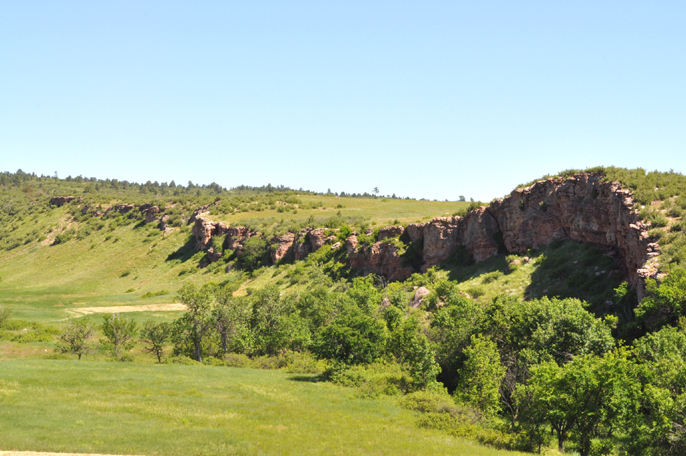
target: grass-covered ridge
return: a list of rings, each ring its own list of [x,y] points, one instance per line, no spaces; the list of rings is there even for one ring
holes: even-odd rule
[[[686,363],[686,273],[680,272],[681,176],[612,169],[627,188],[653,193],[637,203],[663,248],[663,282],[648,284],[648,296],[640,305],[626,284],[614,253],[562,240],[521,255],[500,254],[477,264],[460,248],[446,263],[398,283],[374,276],[362,277],[344,264],[345,249],[322,248],[299,261],[241,263],[227,258],[204,267],[206,252],[195,252],[187,219],[196,208],[207,205],[212,220],[252,226],[267,235],[321,223],[339,243],[354,230],[365,245],[377,242],[379,226],[405,224],[468,210],[468,203],[320,195],[286,189],[229,191],[208,187],[133,186],[121,191],[93,182],[66,181],[71,194],[84,198],[59,207],[49,206],[50,189],[61,188],[54,178],[28,178],[34,194],[7,180],[1,198],[18,203],[2,215],[7,230],[0,256],[0,354],[13,378],[2,377],[0,404],[17,418],[10,424],[14,448],[139,452],[174,455],[195,445],[205,453],[309,453],[315,432],[329,432],[343,454],[380,452],[375,443],[398,439],[387,447],[402,454],[401,443],[412,453],[492,454],[478,445],[530,451],[555,447],[579,454],[678,455],[686,447],[683,369]],[[124,214],[106,209],[118,203],[155,203],[172,217],[171,228],[161,231],[156,223],[145,224],[140,210]],[[58,435],[41,441],[28,429],[33,422],[51,430],[62,417],[80,413],[92,419],[68,427],[69,442]],[[337,433],[321,427],[338,419],[348,423],[341,410],[369,423],[370,433],[353,426]],[[111,443],[103,429],[115,422],[135,446]],[[256,422],[233,422],[227,416],[244,407],[258,409]],[[320,424],[309,423],[309,413],[298,414],[282,396],[316,410]],[[414,246],[398,235],[387,239],[409,260]],[[110,408],[77,398],[77,389],[108,398]],[[131,331],[115,351],[112,321]],[[187,304],[189,312],[149,309],[179,301]],[[67,340],[79,331],[89,334],[85,345],[74,348]],[[141,310],[104,319],[97,309]],[[261,385],[262,403],[237,384]],[[372,408],[396,418],[389,423],[364,411]],[[164,430],[147,444],[142,435],[157,427]],[[38,406],[30,408],[21,392],[32,393]],[[414,450],[427,434],[436,443]],[[460,447],[466,439],[475,443],[468,451]],[[56,374],[47,380],[39,370]],[[98,435],[91,443],[83,435]]]

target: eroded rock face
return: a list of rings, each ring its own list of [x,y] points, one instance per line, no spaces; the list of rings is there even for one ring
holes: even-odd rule
[[[160,230],[164,231],[169,227],[168,222],[169,224],[170,216],[167,214],[161,217],[159,222],[158,227]]]
[[[310,230],[303,230],[298,236],[296,240],[293,244],[293,248],[294,256],[295,260],[304,260],[312,251],[312,246],[307,237]]]
[[[272,263],[276,263],[285,257],[291,250],[293,246],[295,239],[295,235],[291,233],[287,233],[280,236],[274,236],[271,241],[272,247],[270,254]]]
[[[647,233],[648,226],[641,221],[637,212],[633,210],[633,201],[630,191],[622,190],[617,182],[601,182],[601,177],[590,174],[580,174],[573,177],[543,180],[525,189],[516,189],[506,199],[494,201],[487,210],[497,219],[505,246],[509,252],[523,253],[528,249],[545,245],[557,239],[567,239],[600,247],[611,248],[619,252],[628,280],[642,298],[644,291],[644,278],[656,274],[659,246],[651,242]]]
[[[403,235],[417,246],[421,246],[421,271],[446,261],[460,245],[473,255],[476,261],[482,261],[502,251],[522,254],[531,248],[537,248],[558,239],[565,239],[612,249],[619,254],[628,280],[641,298],[644,294],[644,278],[657,276],[659,245],[649,240],[646,226],[634,210],[631,192],[622,189],[619,183],[601,182],[601,177],[593,174],[580,174],[569,178],[552,178],[540,181],[527,188],[514,190],[508,197],[495,201],[488,206],[472,210],[463,217],[438,217],[425,224],[420,223],[382,228],[379,233],[379,242],[369,246],[360,246],[355,235],[349,237],[344,244],[350,266],[364,272],[382,275],[391,280],[403,280],[416,271],[403,262],[398,247],[386,239]],[[295,260],[302,260],[328,242],[335,242],[335,236],[326,238],[324,228],[305,230],[297,235],[289,234],[273,238],[272,262],[278,262],[292,249]],[[206,221],[194,212],[195,224],[193,228],[198,250],[209,246],[212,235],[228,234],[225,247],[238,250],[244,241],[254,234],[245,227],[227,227],[219,223]]]
[[[151,223],[155,221],[156,219],[156,214],[160,212],[160,208],[157,206],[152,206],[145,210],[145,223]]]
[[[325,232],[324,228],[317,228],[309,231],[308,236],[311,246],[311,251],[314,252],[320,249],[325,243]]]
[[[192,229],[192,233],[196,239],[196,243],[195,250],[202,250],[206,248],[210,245],[212,237],[216,232],[216,223],[202,218],[196,218],[194,225]]]
[[[446,261],[455,250],[458,244],[460,229],[460,217],[438,217],[425,224],[422,231],[423,247],[422,255],[423,261],[422,269],[425,270]]]
[[[358,243],[356,236],[349,236],[345,242],[345,247],[348,254],[348,263],[350,267],[361,270],[365,274],[375,274],[383,276],[392,281],[406,280],[414,271],[411,266],[405,264],[399,254],[399,248],[394,243],[381,241],[377,242],[370,246],[357,247]]]

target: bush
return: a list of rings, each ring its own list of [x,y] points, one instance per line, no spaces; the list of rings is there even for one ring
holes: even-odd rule
[[[224,358],[226,365],[230,367],[243,368],[247,368],[252,367],[252,360],[248,356],[244,354],[234,353],[227,353]]]
[[[154,292],[148,292],[142,295],[141,298],[148,298],[166,295],[170,293],[169,292],[165,290],[160,290],[162,291]]]
[[[292,352],[286,355],[287,364],[286,369],[289,373],[308,374],[322,374],[325,369],[325,363],[317,360],[312,354],[306,352],[302,353],[296,352]]]
[[[164,363],[167,364],[190,365],[200,365],[202,364],[188,357],[182,356],[174,356],[172,357],[167,358]]]
[[[363,365],[346,368],[335,368],[328,371],[324,374],[331,382],[342,386],[358,388],[358,396],[365,398],[375,398],[383,395],[394,396],[410,391],[412,389],[413,379],[404,371],[400,365],[396,364],[372,363],[374,364]]]

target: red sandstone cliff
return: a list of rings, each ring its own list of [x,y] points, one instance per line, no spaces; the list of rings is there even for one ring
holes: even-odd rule
[[[377,242],[369,246],[360,246],[356,236],[349,237],[345,244],[348,265],[364,272],[383,275],[390,280],[406,279],[414,270],[402,261],[398,246],[387,239],[403,235],[413,242],[422,242],[421,269],[425,270],[446,261],[458,246],[462,246],[473,255],[476,261],[482,261],[498,253],[499,249],[521,254],[530,248],[537,248],[558,239],[566,239],[615,250],[620,256],[628,280],[642,298],[644,291],[644,278],[656,275],[659,246],[650,240],[647,233],[648,226],[642,222],[635,210],[631,193],[616,182],[602,182],[601,176],[590,174],[581,174],[568,178],[552,178],[540,181],[527,188],[518,188],[505,198],[494,201],[488,206],[472,210],[463,217],[441,217],[424,224],[414,224],[381,228]],[[272,261],[276,263],[292,251],[296,260],[300,260],[323,246],[326,241],[323,228],[305,230],[297,234],[290,233],[272,238]],[[256,234],[243,227],[231,227],[201,218],[204,207],[193,215],[191,221],[199,250],[208,248],[212,235],[227,235],[226,246],[235,250],[248,238]]]

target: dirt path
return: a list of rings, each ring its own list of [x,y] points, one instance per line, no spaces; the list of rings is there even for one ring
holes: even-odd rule
[[[0,451],[0,456],[112,456],[110,455],[91,454],[63,453],[39,452],[23,451]]]
[[[182,304],[152,304],[148,305],[127,306],[89,307],[64,309],[68,312],[74,315],[80,316],[98,313],[121,313],[132,312],[155,311],[183,311],[187,310],[186,306]],[[4,456],[4,454],[0,451],[0,456]]]

